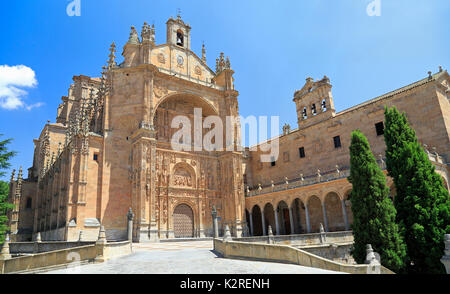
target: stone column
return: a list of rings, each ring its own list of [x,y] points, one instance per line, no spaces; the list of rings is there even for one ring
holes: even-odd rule
[[[446,234],[444,238],[445,246],[445,253],[441,260],[442,263],[444,264],[447,274],[450,274],[450,234]]]
[[[212,211],[213,228],[214,238],[218,238],[219,236],[218,228],[217,211],[215,207],[216,206],[213,206]]]
[[[249,212],[249,216],[250,228],[250,235],[252,236],[254,235],[253,220],[252,212]]]
[[[276,235],[280,235],[279,221],[278,218],[278,207],[274,209],[275,222],[276,226]]]
[[[266,228],[265,223],[264,210],[261,211],[262,222],[262,226],[263,236],[267,235],[266,234]]]
[[[7,234],[5,238],[5,240],[2,246],[0,253],[0,260],[4,260],[9,259],[11,258],[9,245],[10,241],[9,235]]]
[[[295,234],[295,230],[293,218],[293,214],[292,207],[290,207],[289,210],[290,225],[291,229],[291,235]]]
[[[325,230],[326,232],[330,231],[328,229],[328,223],[327,214],[326,207],[325,203],[322,203],[322,207],[323,215]]]
[[[134,215],[132,211],[132,208],[130,207],[128,212],[127,215],[127,239],[128,241],[132,241],[133,235],[133,223]]]
[[[345,230],[348,231],[349,229],[349,225],[347,213],[346,208],[345,200],[343,199],[342,198],[341,203],[343,215],[345,226]]]
[[[307,229],[307,233],[310,233],[311,231],[310,221],[309,214],[308,206],[309,205],[305,204],[305,216]]]

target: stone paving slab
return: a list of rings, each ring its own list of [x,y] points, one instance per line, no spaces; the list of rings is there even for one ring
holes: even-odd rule
[[[133,244],[133,254],[113,259],[100,264],[91,264],[65,269],[46,272],[48,274],[163,274],[342,274],[341,272],[337,272],[295,265],[278,263],[241,260],[229,259],[218,257],[213,251],[212,241],[200,241],[196,242],[156,243],[149,243]]]

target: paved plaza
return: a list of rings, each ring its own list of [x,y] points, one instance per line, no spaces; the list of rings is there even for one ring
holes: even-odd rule
[[[90,264],[64,269],[46,272],[46,274],[335,274],[341,273],[296,265],[277,263],[228,259],[219,257],[212,251],[213,247],[212,241],[195,241],[191,242],[147,243],[133,244],[133,254],[112,259],[100,264]]]

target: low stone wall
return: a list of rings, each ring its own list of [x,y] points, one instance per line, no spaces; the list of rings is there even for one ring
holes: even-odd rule
[[[132,243],[129,241],[124,241],[120,242],[115,242],[107,243],[105,250],[105,254],[106,258],[107,259],[120,256],[127,255],[132,253]]]
[[[63,227],[58,229],[42,232],[41,235],[42,240],[53,241],[62,241],[65,239],[66,229],[67,228]],[[33,240],[37,239],[36,238],[36,234],[33,234]]]
[[[20,257],[0,260],[0,273],[18,273],[31,272],[57,266],[66,266],[73,262],[102,262],[111,258],[132,253],[132,244],[129,240],[122,242],[117,242],[100,244],[96,243],[95,244],[41,253]]]
[[[96,244],[94,241],[81,242],[77,241],[76,242],[54,241],[48,242],[14,242],[9,244],[10,254],[14,255],[21,254],[27,254],[40,253],[52,251],[72,248],[79,247]]]
[[[348,264],[356,264],[356,263],[351,255],[351,249],[353,242],[351,243],[339,243],[325,244],[305,246],[291,246],[303,250],[315,255],[337,262]]]
[[[334,232],[316,233],[307,234],[285,235],[275,235],[270,237],[276,244],[293,245],[303,246],[318,245],[326,243],[333,243],[337,244],[342,243],[352,243],[354,240],[352,231],[342,231],[338,232]],[[243,242],[258,243],[267,243],[269,236],[258,236],[254,237],[233,238],[233,241]]]
[[[288,263],[334,271],[344,272],[354,274],[363,274],[372,273],[373,269],[368,265],[353,265],[338,263],[310,253],[300,249],[285,245],[266,244],[232,241],[225,241],[218,239],[214,239],[214,250],[218,252],[227,258],[233,258],[259,260],[264,261]],[[386,274],[392,274],[393,272],[382,266],[381,267],[381,273]]]

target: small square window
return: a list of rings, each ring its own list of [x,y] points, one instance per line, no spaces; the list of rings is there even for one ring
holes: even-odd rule
[[[93,160],[96,161],[98,161],[98,154],[94,154],[93,156]]]
[[[305,158],[305,151],[304,147],[300,147],[299,150],[299,157],[301,158]]]
[[[334,146],[335,148],[339,148],[341,147],[341,143],[340,136],[336,136],[333,138],[334,142]]]
[[[384,126],[383,122],[380,122],[375,124],[376,132],[377,136],[380,136],[384,134]]]
[[[271,157],[271,165],[272,167],[276,165],[276,162],[274,157]]]

